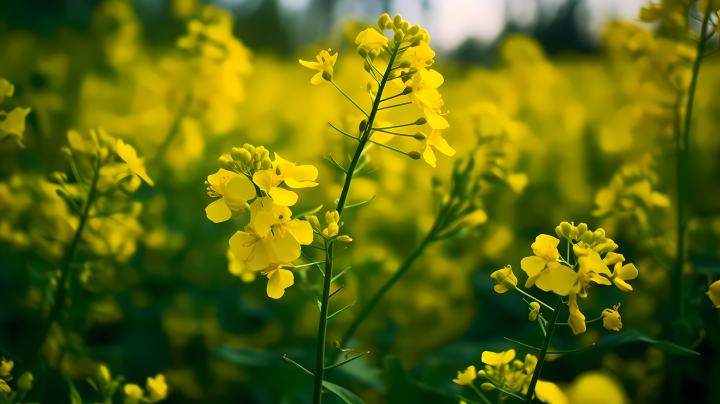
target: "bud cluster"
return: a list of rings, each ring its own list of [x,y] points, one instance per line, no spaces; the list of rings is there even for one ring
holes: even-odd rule
[[[272,162],[269,156],[270,152],[262,146],[256,147],[247,143],[241,148],[237,147],[233,147],[230,154],[232,159],[222,156],[218,159],[222,168],[231,171],[252,173],[253,171],[266,170],[272,168]]]
[[[315,231],[327,239],[334,238],[338,241],[343,242],[351,242],[353,239],[346,235],[342,235],[338,236],[339,228],[344,224],[339,221],[340,217],[338,211],[327,211],[325,214],[325,220],[327,224],[326,228],[322,228],[318,219],[315,215],[306,215],[305,218]]]
[[[587,224],[582,223],[575,227],[573,223],[563,222],[554,229],[559,238],[577,242],[577,245],[582,248],[589,248],[594,250],[600,254],[611,252],[617,249],[618,245],[611,239],[606,237],[604,229],[600,228],[594,231],[589,231]]]

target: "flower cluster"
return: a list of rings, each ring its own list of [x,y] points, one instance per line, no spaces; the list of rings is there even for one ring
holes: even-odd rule
[[[1,143],[9,139],[15,139],[18,145],[23,146],[23,133],[25,129],[25,119],[32,109],[28,108],[16,107],[9,112],[2,110],[0,110],[0,134],[0,143]],[[14,93],[14,86],[7,80],[3,78],[0,78],[0,103],[1,105],[6,97],[12,97]]]
[[[245,145],[241,148],[232,148],[229,159],[226,155],[219,158],[221,169],[215,174],[209,175],[206,182],[208,195],[218,199],[206,207],[207,217],[216,224],[250,211],[250,221],[243,231],[237,231],[228,242],[233,255],[243,266],[268,277],[267,293],[270,298],[278,299],[283,296],[285,289],[294,284],[294,274],[287,268],[294,268],[292,261],[301,256],[301,246],[313,243],[313,230],[309,221],[292,218],[290,207],[298,201],[298,194],[288,189],[315,187],[318,171],[313,165],[298,165],[281,158],[276,152],[274,161],[270,159],[270,152],[262,146]],[[232,273],[240,275],[246,273],[231,260]]]

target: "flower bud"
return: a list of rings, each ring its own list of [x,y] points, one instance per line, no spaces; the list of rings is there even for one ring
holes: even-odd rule
[[[588,229],[587,224],[583,223],[580,223],[577,227],[576,226],[578,234],[577,237],[579,240]]]
[[[336,238],[337,241],[344,242],[352,242],[352,238],[346,235],[341,235]]]
[[[410,88],[409,86],[403,89],[402,95],[407,95],[411,93],[412,93],[413,90],[411,86]]]
[[[221,156],[218,160],[219,163],[222,168],[227,170],[232,171],[232,168],[230,164],[231,162],[232,161],[223,156]]]
[[[423,125],[427,123],[427,119],[423,117],[419,118],[418,118],[415,123],[417,125]]]
[[[410,25],[409,22],[405,21],[403,21],[400,27],[404,32],[406,32],[410,29]]]
[[[357,50],[358,53],[361,57],[366,58],[368,57],[368,51],[362,45],[358,47]]]
[[[371,67],[371,66],[367,60],[364,61],[363,67],[366,72],[370,73],[372,68]]]
[[[410,75],[414,75],[420,70],[416,67],[411,67],[408,73]]]
[[[417,151],[412,151],[406,154],[414,160],[419,160],[421,157],[421,153]]]
[[[380,53],[381,53],[381,49],[379,48],[377,48],[372,50],[368,53],[370,60],[375,60]]]
[[[317,216],[313,215],[306,215],[305,218],[306,220],[314,229],[319,230],[321,227],[318,219]]]
[[[111,377],[110,372],[106,365],[102,364],[100,364],[98,368],[97,380],[102,384],[107,384],[111,381]]]
[[[572,239],[572,234],[577,230],[573,231],[575,227],[569,223],[565,221],[563,221],[555,229],[556,233],[560,239]]]
[[[619,302],[618,305],[614,306],[613,309],[606,309],[600,314],[603,319],[603,327],[609,330],[619,331],[622,327],[621,317],[618,311],[620,304]]]
[[[266,170],[272,168],[272,162],[269,157],[266,156],[265,158],[264,156],[260,162],[260,165],[262,170]]]
[[[587,231],[583,233],[583,234],[580,238],[581,241],[587,244],[591,244],[593,239],[593,233],[589,231]]]
[[[404,36],[404,34],[402,30],[397,30],[395,33],[393,38],[396,43],[401,43]]]
[[[323,71],[322,76],[322,78],[326,80],[331,82],[333,79],[333,78],[332,74],[326,71]]]
[[[339,231],[339,227],[337,223],[333,222],[328,224],[327,231],[327,235],[325,235],[329,238],[333,237],[337,235]]]
[[[363,119],[360,123],[359,127],[359,131],[361,134],[365,132],[365,130],[367,127],[367,123],[368,123],[367,119]]]
[[[403,18],[398,14],[396,14],[393,19],[392,21],[395,28],[400,28],[403,22]]]
[[[253,168],[256,170],[261,170],[261,161],[254,161],[253,164]]]
[[[530,304],[530,308],[531,310],[528,317],[530,321],[535,321],[537,318],[540,310],[540,306],[538,302],[531,302]]]
[[[517,288],[517,279],[512,270],[511,266],[509,265],[504,268],[496,271],[491,274],[491,278],[495,279],[499,283],[493,287],[495,291],[500,294],[505,293],[509,290],[513,290]]]
[[[251,155],[253,155],[255,151],[255,147],[252,145],[246,143],[246,144],[243,145],[243,148],[248,151]]]
[[[420,31],[420,26],[416,24],[417,25],[414,25],[407,30],[406,31],[410,33],[412,35],[417,35]]]
[[[384,12],[384,14],[380,16],[377,22],[378,26],[379,27],[381,31],[385,29],[388,24],[392,22],[388,14]]]
[[[396,67],[403,68],[407,68],[411,67],[411,63],[409,60],[405,59],[402,59]]]
[[[416,38],[411,44],[410,46],[412,47],[416,47],[420,45],[422,41],[422,38]]]
[[[477,372],[477,376],[486,379],[488,379],[488,376],[485,370],[481,370]]]
[[[17,386],[18,390],[25,392],[29,391],[32,389],[32,385],[34,378],[32,374],[28,371],[25,371],[19,378],[17,382]]]
[[[422,141],[426,139],[427,139],[427,134],[426,136],[423,132],[419,132],[414,135],[413,134],[413,138],[418,139],[416,140]]]
[[[486,382],[487,383],[482,383],[480,387],[483,391],[488,392],[496,389],[496,388],[493,384]]]

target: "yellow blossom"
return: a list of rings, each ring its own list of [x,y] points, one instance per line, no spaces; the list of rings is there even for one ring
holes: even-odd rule
[[[317,168],[311,165],[297,165],[281,158],[276,152],[274,161],[271,169],[258,171],[253,176],[253,182],[261,189],[268,193],[276,204],[286,206],[292,206],[297,202],[298,196],[295,192],[280,188],[280,185],[284,184],[292,188],[299,188],[314,187],[319,184],[313,181],[317,180],[318,173]]]
[[[11,389],[5,380],[0,379],[0,391],[7,393],[11,393]]]
[[[338,55],[336,52],[332,57],[329,53],[332,49],[328,49],[328,51],[322,50],[316,57],[319,62],[311,62],[299,60],[299,63],[304,66],[314,70],[318,70],[318,73],[311,79],[311,83],[315,85],[321,84],[324,80],[331,81],[333,74],[333,67],[337,59]]]
[[[442,96],[437,89],[444,81],[444,77],[434,70],[421,69],[413,78],[411,84],[412,91],[409,95],[410,99],[416,107],[422,110],[430,126],[435,129],[445,129],[449,127],[449,124],[443,115],[448,114],[440,111],[444,104]]]
[[[247,177],[221,168],[216,174],[209,175],[206,183],[208,193],[211,197],[220,198],[206,207],[206,214],[208,218],[215,223],[223,222],[228,220],[235,214],[242,213],[248,200],[253,199],[256,195],[256,190],[252,183]]]
[[[716,308],[720,308],[720,280],[719,280],[710,285],[708,292],[706,292],[712,302],[714,307]]]
[[[150,396],[146,398],[147,402],[152,403],[165,399],[167,396],[167,386],[164,375],[159,374],[154,378],[147,377],[146,388]]]
[[[150,186],[154,186],[153,180],[147,175],[143,158],[139,158],[135,149],[131,145],[124,143],[122,139],[117,139],[116,144],[116,151],[119,157],[129,165],[130,170],[141,178]]]
[[[638,275],[638,271],[633,264],[622,265],[622,262],[617,262],[610,277],[612,281],[621,291],[625,292],[633,290],[632,286],[625,281],[635,279]]]
[[[0,79],[0,103],[4,101],[5,97],[12,97],[14,93],[14,87],[7,79],[1,78]]]
[[[293,264],[281,263],[274,263],[262,271],[263,275],[267,276],[268,280],[267,289],[267,293],[270,298],[279,299],[283,296],[286,289],[294,284],[294,277],[293,272],[284,268],[292,268]]]
[[[34,378],[31,372],[27,371],[26,371],[18,378],[17,385],[18,389],[21,391],[26,391],[26,392],[32,389],[32,385]]]
[[[568,305],[570,309],[570,313],[568,321],[568,324],[572,330],[575,335],[580,334],[585,332],[586,330],[585,316],[580,312],[577,302],[577,294],[573,293],[569,293],[569,298]]]
[[[254,271],[242,262],[236,258],[231,249],[228,246],[227,255],[229,264],[228,268],[230,273],[236,276],[240,277],[243,282],[251,282],[255,280],[256,276]]]
[[[274,247],[278,256],[286,262],[296,258],[300,255],[300,244],[307,245],[312,243],[313,239],[313,231],[309,222],[296,219],[291,219],[292,212],[288,207],[275,204],[270,198],[264,197],[256,200],[251,208],[252,216],[251,222],[254,223],[254,228],[261,237],[272,237]],[[294,258],[290,258],[284,251],[292,251],[288,254]]]
[[[135,404],[139,402],[143,397],[143,391],[141,387],[136,384],[127,384],[124,386],[124,390],[126,397],[125,404]]]
[[[498,366],[506,364],[512,361],[515,357],[515,351],[512,349],[500,353],[496,353],[489,351],[484,351],[481,358],[482,362],[488,365],[493,366]]]
[[[380,48],[388,42],[388,38],[387,38],[373,28],[369,28],[359,33],[355,40],[355,44],[358,45],[358,48],[362,48],[369,52]]]
[[[441,132],[435,128],[430,135],[425,139],[421,141],[422,145],[422,154],[426,162],[435,168],[437,160],[431,146],[436,148],[440,152],[448,156],[453,156],[456,152],[447,142],[442,136]]]
[[[495,279],[499,284],[494,286],[494,290],[498,293],[502,294],[512,289],[515,289],[517,284],[517,279],[512,270],[511,266],[509,265],[504,268],[496,271],[491,274],[491,278]]]
[[[613,306],[613,309],[604,309],[601,315],[603,319],[603,327],[609,330],[619,331],[622,327],[621,317],[618,311],[620,304]]]
[[[554,383],[540,380],[538,380],[535,391],[536,398],[541,401],[551,404],[569,404],[569,400],[563,391]]]
[[[548,235],[539,235],[531,246],[535,255],[530,257],[523,258],[521,261],[521,268],[527,273],[529,277],[525,284],[526,289],[532,287],[538,279],[545,269],[553,269],[559,267],[560,263],[556,261],[560,256],[557,247],[559,243],[559,239]]]
[[[27,108],[16,107],[8,113],[4,111],[0,111],[0,137],[0,143],[10,137],[16,137],[19,144],[22,145],[23,133],[25,129],[25,120],[31,109]]]
[[[477,375],[476,370],[474,366],[469,366],[466,370],[462,371],[457,371],[458,375],[457,379],[454,379],[453,382],[459,385],[472,385],[473,381],[476,379]]]
[[[4,357],[0,362],[0,378],[7,378],[12,370],[14,366],[14,362],[11,360],[6,360]]]
[[[272,243],[272,237],[261,237],[250,224],[244,228],[244,231],[237,231],[230,239],[229,244],[233,254],[236,258],[253,270],[260,271],[270,266],[271,262],[280,262],[275,253]]]

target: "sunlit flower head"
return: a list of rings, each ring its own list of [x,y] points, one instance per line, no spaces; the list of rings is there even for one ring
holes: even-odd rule
[[[317,168],[311,165],[297,165],[282,158],[275,152],[275,160],[271,169],[258,171],[253,176],[253,181],[258,187],[266,192],[273,200],[275,204],[286,206],[292,206],[297,202],[298,196],[295,192],[282,188],[281,185],[286,185],[292,188],[299,188],[314,187],[319,184],[313,181],[317,180],[318,173]]]
[[[435,168],[437,159],[432,149],[433,146],[440,152],[448,156],[453,156],[456,152],[447,142],[442,136],[442,133],[435,128],[430,135],[425,139],[421,141],[422,145],[422,154],[426,162]]]
[[[507,351],[496,353],[489,351],[484,351],[481,358],[482,362],[488,365],[493,366],[498,366],[509,363],[514,359],[516,354],[514,350],[512,349]]]
[[[561,265],[557,261],[560,255],[557,247],[559,243],[559,239],[544,234],[536,237],[536,241],[531,246],[535,255],[530,257],[523,258],[521,261],[521,268],[527,273],[529,277],[525,284],[526,289],[532,287],[545,269],[552,269]]]
[[[337,53],[331,56],[330,54],[331,48],[327,51],[323,50],[317,55],[317,62],[311,62],[299,60],[300,64],[314,70],[318,70],[318,73],[312,77],[311,82],[314,86],[320,84],[324,81],[332,81],[333,75],[333,66],[335,65],[338,55]]]
[[[621,317],[619,311],[620,303],[617,305],[613,306],[613,309],[604,309],[601,315],[603,319],[603,327],[609,330],[619,331],[622,327]]]
[[[466,370],[457,372],[458,374],[457,379],[454,379],[453,382],[459,385],[471,385],[476,378],[477,374],[475,366],[469,366]]]
[[[256,189],[250,180],[244,176],[221,168],[216,174],[209,175],[206,182],[208,195],[218,199],[206,207],[206,213],[208,218],[215,223],[219,223],[229,220],[232,216],[244,212],[247,201],[253,199],[256,195]]]
[[[491,274],[491,278],[495,279],[499,284],[494,286],[494,290],[498,293],[502,294],[512,289],[515,289],[517,284],[517,279],[512,270],[511,266],[509,265],[504,268],[496,271]]]
[[[380,48],[387,43],[389,39],[377,31],[373,28],[369,28],[359,33],[355,40],[355,44],[358,45],[358,48],[362,48],[369,52],[374,51]]]
[[[122,139],[117,139],[116,146],[116,151],[118,155],[129,167],[132,172],[140,177],[149,185],[154,186],[154,182],[147,174],[145,167],[144,159],[138,157],[136,150],[131,145],[124,143]]]
[[[270,298],[279,299],[284,295],[286,289],[294,284],[294,277],[293,272],[284,268],[292,268],[293,264],[285,264],[281,263],[279,264],[272,264],[267,268],[262,271],[262,275],[267,276],[268,280],[267,289],[267,293]]]

